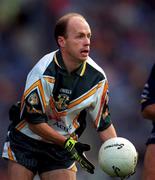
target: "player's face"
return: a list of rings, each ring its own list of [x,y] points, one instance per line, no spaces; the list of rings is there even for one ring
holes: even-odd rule
[[[88,24],[85,20],[80,17],[73,17],[69,20],[67,28],[67,36],[65,39],[65,51],[69,57],[76,61],[80,62],[85,61],[88,57],[90,49],[90,44],[91,32],[90,28]]]

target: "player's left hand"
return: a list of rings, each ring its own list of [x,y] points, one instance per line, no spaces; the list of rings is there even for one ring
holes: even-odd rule
[[[81,143],[76,141],[71,138],[68,138],[65,143],[64,146],[64,147],[70,154],[72,159],[76,160],[81,166],[83,168],[88,172],[92,174],[94,173],[94,169],[95,169],[94,165],[90,163],[84,154],[84,151],[89,151],[90,149],[90,145]]]

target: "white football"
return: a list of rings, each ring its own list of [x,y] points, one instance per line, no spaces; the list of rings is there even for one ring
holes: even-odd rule
[[[100,168],[107,174],[113,177],[126,177],[132,175],[135,171],[137,163],[138,157],[138,155],[135,146],[128,140],[124,138],[120,137],[114,137],[116,138],[112,138],[104,142],[100,148],[98,156],[98,160]]]

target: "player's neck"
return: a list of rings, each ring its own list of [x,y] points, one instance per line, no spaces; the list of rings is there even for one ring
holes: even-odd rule
[[[65,65],[68,72],[70,73],[77,69],[82,63],[83,62],[77,62],[79,61],[75,59],[70,56],[65,55],[67,54],[62,54],[63,60]]]

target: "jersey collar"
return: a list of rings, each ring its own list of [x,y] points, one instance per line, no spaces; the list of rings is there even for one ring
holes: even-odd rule
[[[63,61],[63,60],[60,50],[59,50],[55,53],[54,58],[54,60],[58,67],[64,71],[67,72],[67,70]],[[86,61],[84,61],[80,66],[80,67],[76,69],[76,70],[71,73],[74,74],[74,73],[80,76],[83,76],[85,72],[86,68]]]

